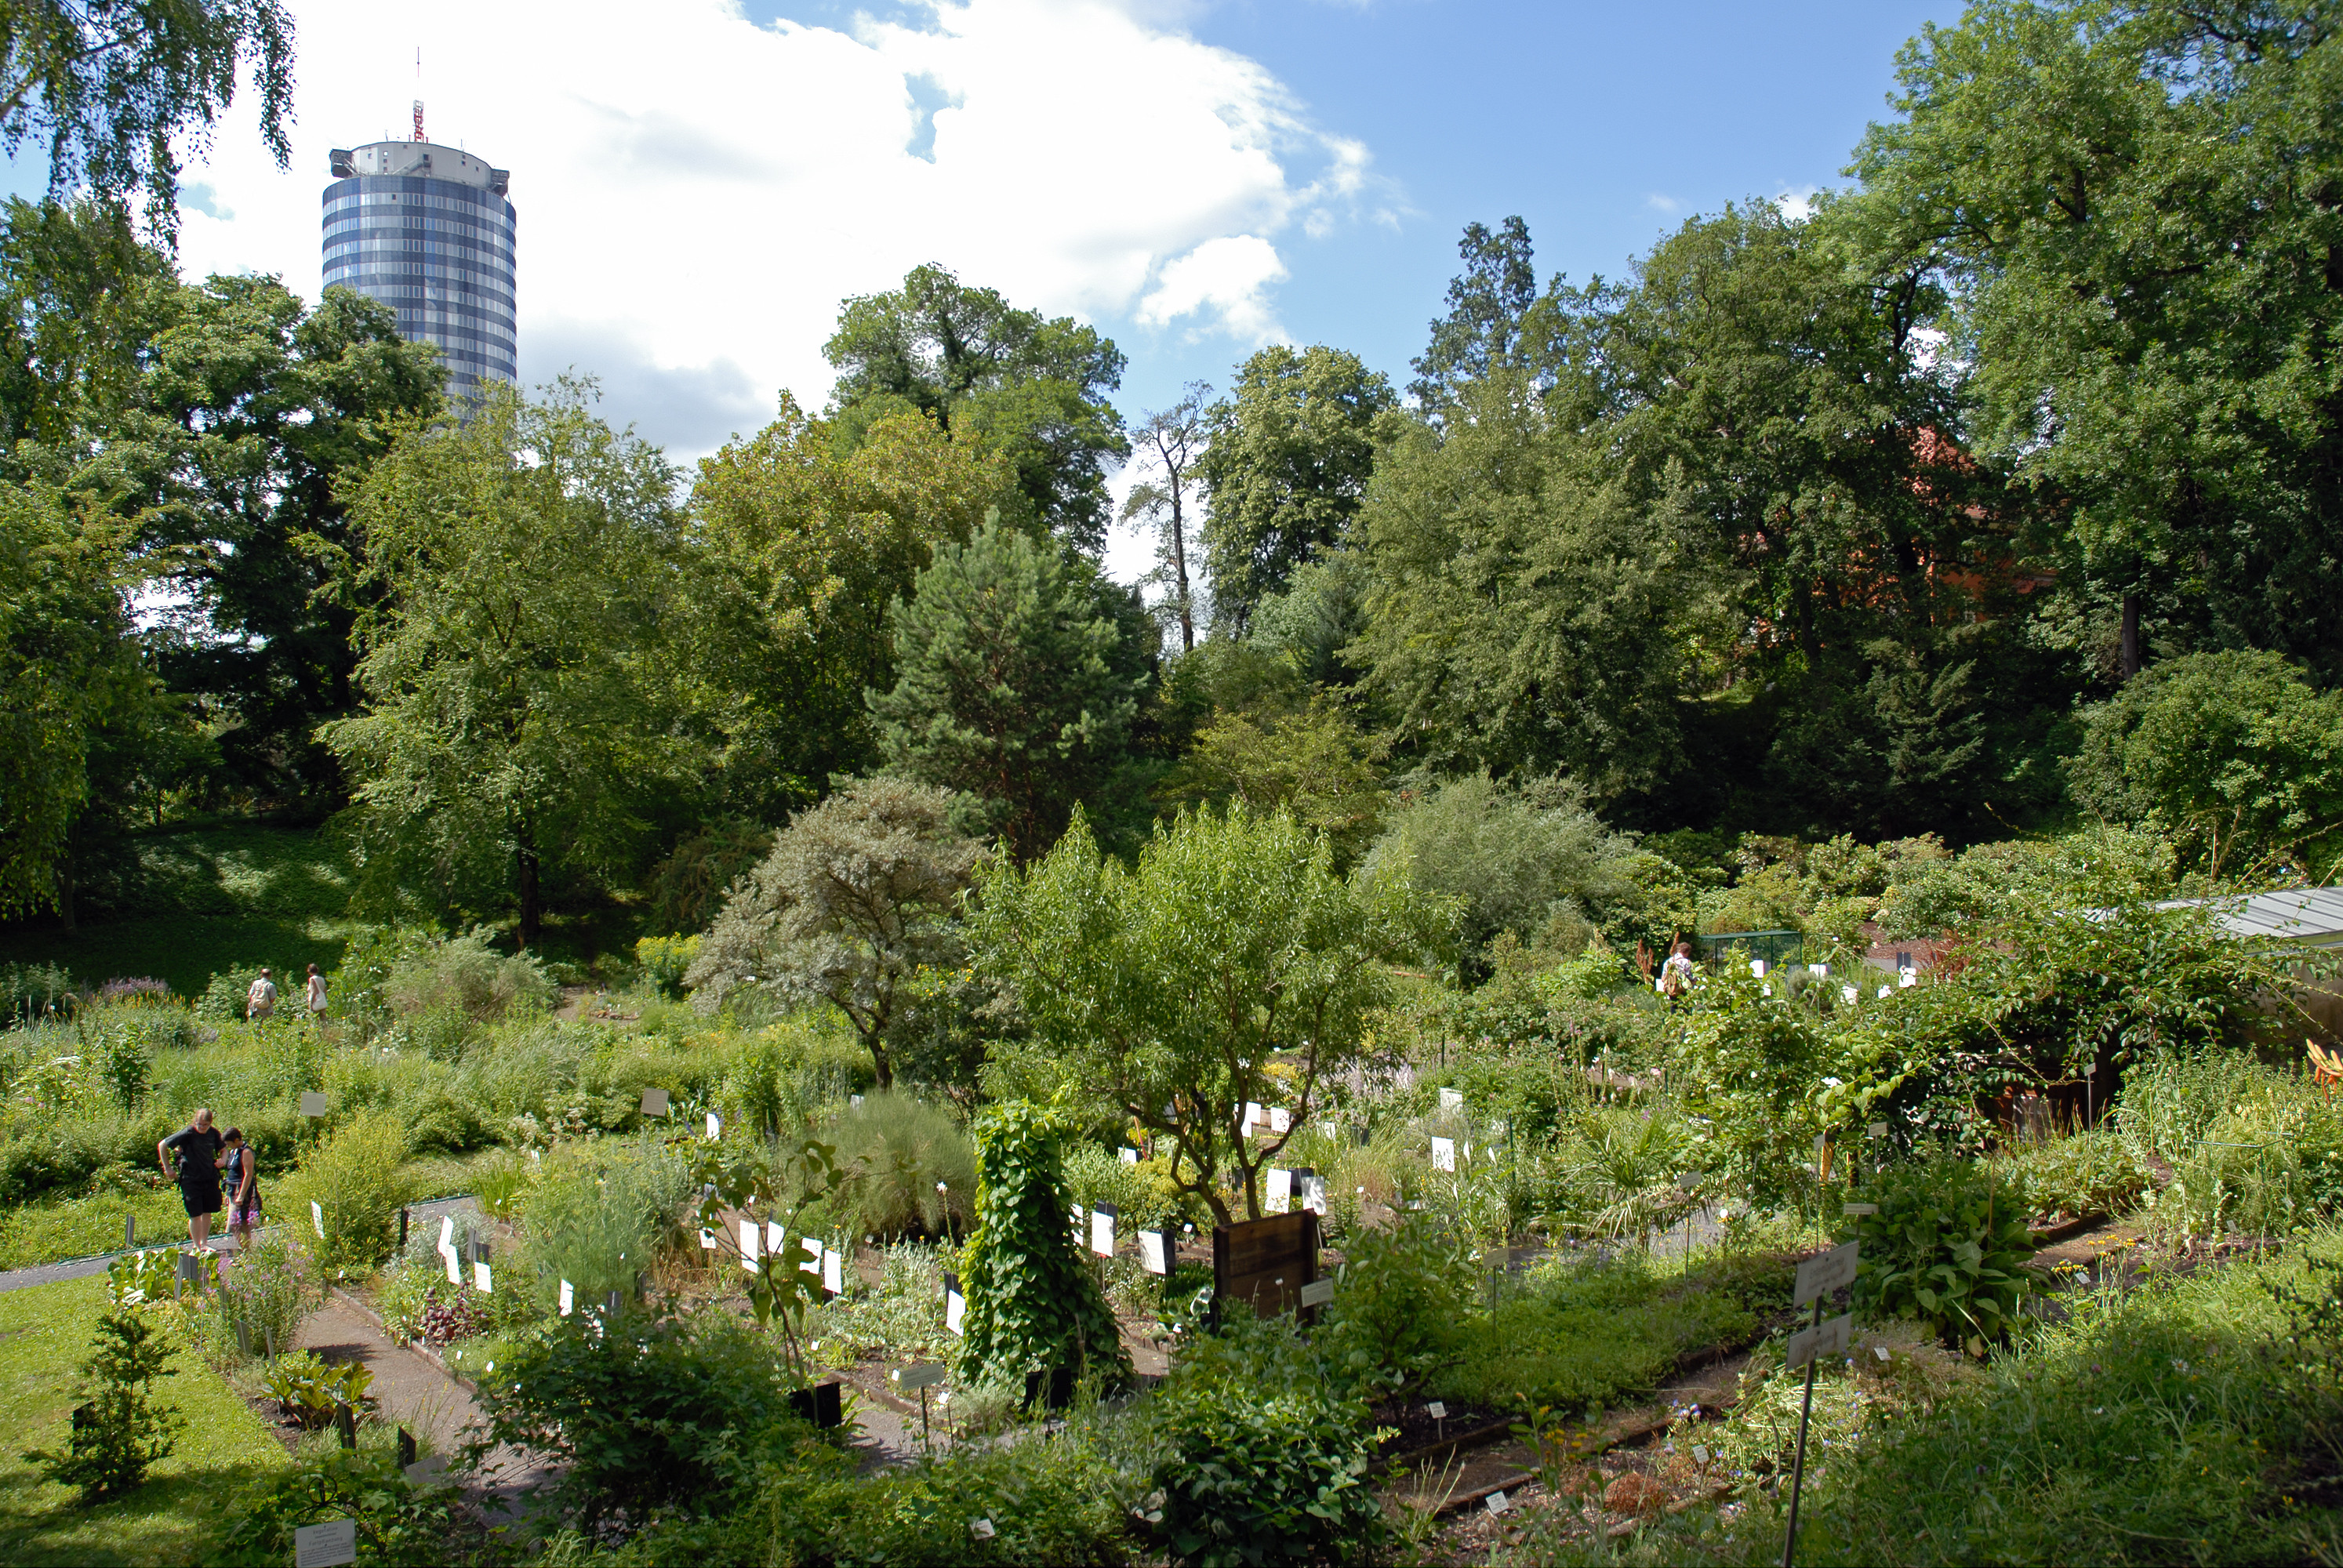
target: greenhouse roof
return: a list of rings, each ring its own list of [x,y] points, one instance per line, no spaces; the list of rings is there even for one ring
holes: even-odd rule
[[[2268,892],[2242,897],[2176,900],[2157,906],[2161,908],[2209,907],[2222,926],[2235,935],[2280,938],[2316,947],[2343,946],[2343,887],[2327,887]]]

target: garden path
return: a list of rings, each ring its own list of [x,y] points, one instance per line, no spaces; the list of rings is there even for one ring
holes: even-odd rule
[[[109,1262],[126,1253],[117,1251],[17,1270],[0,1271],[0,1292],[102,1273]],[[411,1206],[414,1224],[420,1225],[455,1209],[478,1207],[476,1198],[466,1195],[431,1201]],[[224,1258],[236,1251],[233,1236],[216,1235],[207,1241],[207,1250]],[[172,1238],[155,1238],[145,1244],[148,1248],[171,1245]],[[264,1227],[262,1235],[278,1227]]]

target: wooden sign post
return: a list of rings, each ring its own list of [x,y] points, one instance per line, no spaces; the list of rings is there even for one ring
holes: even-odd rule
[[[1785,1364],[1789,1368],[1805,1365],[1805,1376],[1782,1568],[1792,1568],[1816,1362],[1824,1356],[1843,1353],[1851,1336],[1852,1314],[1845,1314],[1826,1324],[1823,1321],[1824,1300],[1834,1292],[1851,1285],[1855,1278],[1859,1244],[1850,1241],[1798,1266],[1795,1282],[1794,1307],[1814,1302],[1814,1324],[1791,1339]]]
[[[1223,1304],[1236,1300],[1250,1302],[1258,1316],[1271,1316],[1300,1308],[1303,1288],[1316,1282],[1319,1245],[1318,1214],[1306,1209],[1295,1212],[1215,1227],[1213,1233],[1213,1316],[1216,1323]]]

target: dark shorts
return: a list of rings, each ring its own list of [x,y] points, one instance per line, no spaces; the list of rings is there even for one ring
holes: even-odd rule
[[[181,1183],[181,1191],[186,1211],[189,1217],[220,1212],[222,1207],[221,1191],[216,1181],[202,1183]]]

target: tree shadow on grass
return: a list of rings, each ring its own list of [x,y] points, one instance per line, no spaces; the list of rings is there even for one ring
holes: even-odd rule
[[[277,1465],[241,1463],[173,1473],[167,1458],[146,1484],[127,1494],[90,1507],[79,1506],[73,1489],[42,1481],[31,1468],[17,1464],[0,1467],[0,1560],[17,1568],[77,1568],[81,1565],[121,1565],[125,1568],[173,1568],[216,1560],[242,1495],[254,1482],[282,1472]]]

